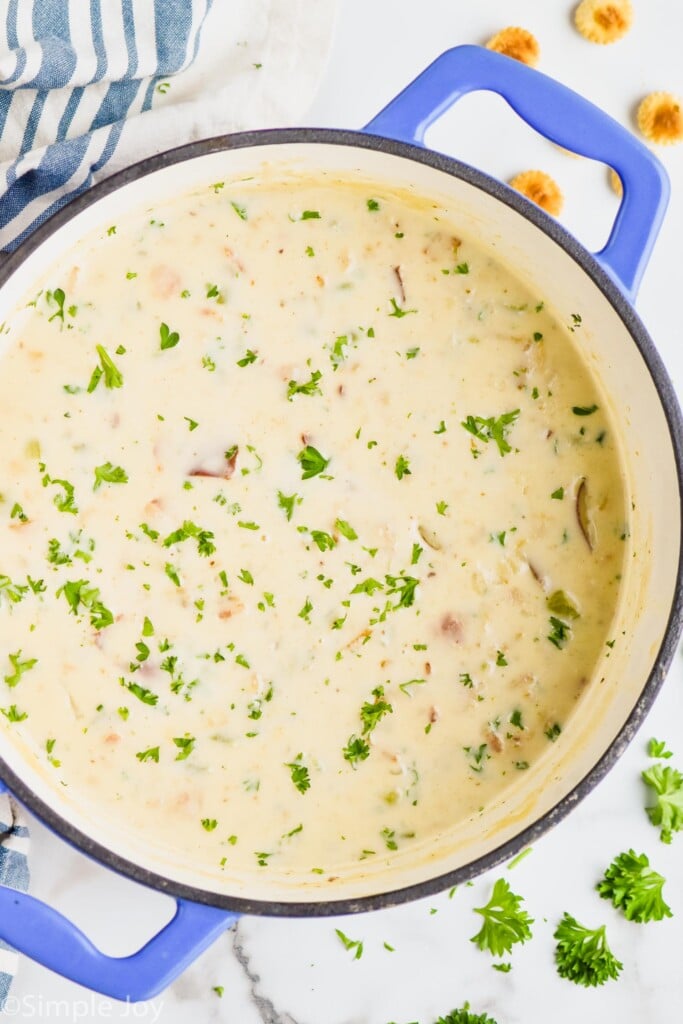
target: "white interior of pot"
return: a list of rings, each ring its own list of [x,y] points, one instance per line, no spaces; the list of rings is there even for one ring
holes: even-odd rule
[[[568,795],[595,765],[623,727],[655,663],[674,596],[679,555],[680,505],[673,448],[663,409],[646,365],[619,316],[587,274],[549,237],[514,210],[474,186],[432,168],[382,152],[327,144],[286,144],[220,152],[175,165],[135,181],[85,210],[52,236],[22,265],[0,294],[0,321],[4,320],[38,277],[85,233],[111,223],[130,207],[155,204],[197,185],[255,175],[278,178],[289,173],[312,172],[357,177],[404,188],[446,204],[463,233],[490,247],[568,325],[576,312],[583,322],[574,336],[603,388],[621,439],[635,507],[631,525],[633,557],[625,575],[613,650],[606,649],[594,679],[558,742],[490,809],[439,838],[383,858],[352,864],[335,879],[279,877],[273,869],[242,876],[201,870],[154,843],[154,837],[127,836],[109,826],[105,807],[88,812],[71,801],[68,792],[55,790],[32,757],[10,743],[7,732],[0,734],[0,754],[37,795],[77,829],[116,854],[172,880],[207,890],[252,899],[291,902],[351,899],[391,891],[441,875],[484,856],[538,820]]]

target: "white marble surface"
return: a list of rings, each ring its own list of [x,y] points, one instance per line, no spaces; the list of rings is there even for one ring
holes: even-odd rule
[[[665,738],[678,755],[673,762],[683,769],[683,662],[679,654],[646,725],[609,777],[514,870],[501,868],[448,896],[342,920],[294,921],[243,918],[166,992],[150,1003],[125,1005],[95,996],[25,960],[6,1011],[20,1019],[188,1021],[219,1021],[237,1024],[428,1024],[469,999],[473,1010],[488,1013],[500,1024],[570,1024],[576,1021],[662,1024],[682,1020],[683,835],[666,847],[646,818],[640,772],[648,763],[645,748],[649,736]],[[358,128],[443,48],[465,42],[480,42],[508,23],[532,28],[542,44],[542,69],[571,85],[630,126],[638,99],[655,88],[683,93],[679,42],[683,36],[683,7],[672,0],[654,0],[638,5],[634,27],[629,37],[607,49],[583,42],[571,28],[571,2],[524,0],[420,0],[342,0],[330,66],[305,123]],[[490,95],[467,98],[430,133],[431,144],[505,178],[527,167],[541,166],[561,181],[567,200],[563,222],[590,247],[599,247],[617,207],[602,168],[571,158],[535,136]],[[171,901],[118,878],[74,852],[35,823],[32,861],[35,893],[69,913],[107,953],[122,955],[135,949],[170,915]],[[661,153],[672,178],[673,194],[668,216],[641,290],[638,307],[669,368],[679,392],[683,395],[683,336],[678,299],[681,287],[683,220],[683,145]],[[594,886],[612,857],[631,846],[646,853],[665,877],[674,919],[642,926],[627,922],[594,892]],[[564,909],[590,924],[606,923],[611,946],[625,965],[621,978],[597,990],[585,990],[559,978],[554,970],[552,933]],[[493,880],[503,874],[536,920],[533,941],[515,950],[509,975],[492,971],[490,958],[468,940],[479,927],[472,908],[486,902]],[[363,957],[355,961],[335,937],[335,926],[364,943]]]

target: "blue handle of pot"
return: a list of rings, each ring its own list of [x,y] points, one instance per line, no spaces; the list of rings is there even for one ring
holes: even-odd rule
[[[176,978],[214,941],[238,919],[240,915],[180,899],[173,919],[137,952],[127,957],[110,957],[98,950],[83,932],[56,910],[34,897],[0,884],[0,938],[17,951],[74,982],[110,997],[131,1002],[153,998]],[[0,780],[0,792],[8,791],[6,785]]]
[[[582,97],[565,86],[517,61],[477,46],[465,45],[444,52],[364,127],[365,132],[423,145],[425,130],[462,96],[476,90],[492,91],[501,95],[523,120],[542,135],[560,146],[613,167],[623,183],[623,196],[608,242],[595,256],[616,282],[630,297],[634,297],[660,227],[669,196],[669,180],[661,164],[630,131]]]

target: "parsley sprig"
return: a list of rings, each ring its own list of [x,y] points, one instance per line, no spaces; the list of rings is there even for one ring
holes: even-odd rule
[[[669,844],[672,840],[672,833],[683,830],[683,774],[674,767],[657,764],[642,772],[642,780],[654,791],[655,803],[645,809],[652,824],[661,829],[660,836],[662,842]]]
[[[610,979],[617,979],[624,965],[612,954],[607,942],[605,925],[592,929],[581,924],[566,911],[554,934],[556,941],[555,959],[558,973],[562,977],[587,987],[595,987],[603,984]]]
[[[665,881],[662,875],[650,868],[648,857],[644,854],[637,855],[634,850],[630,850],[617,856],[606,870],[603,879],[595,886],[601,897],[610,900],[615,908],[621,909],[628,920],[643,923],[673,916],[670,908],[663,898],[662,892]]]
[[[495,882],[491,896],[487,904],[474,910],[483,917],[483,924],[479,932],[470,939],[482,950],[487,950],[494,956],[500,956],[510,952],[514,944],[527,942],[532,936],[530,926],[535,922],[520,906],[524,898],[513,892],[505,879],[500,878]]]

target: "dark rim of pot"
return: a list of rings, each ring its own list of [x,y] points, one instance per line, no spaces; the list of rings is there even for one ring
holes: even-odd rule
[[[612,305],[642,355],[665,412],[676,463],[680,503],[683,496],[683,422],[675,391],[655,346],[627,298],[593,256],[556,221],[512,189],[484,173],[453,158],[415,145],[351,130],[305,128],[264,130],[223,136],[188,144],[142,161],[114,175],[82,193],[38,227],[0,266],[0,286],[4,285],[16,268],[52,234],[88,206],[140,177],[190,159],[226,150],[268,145],[319,144],[375,150],[424,164],[476,187],[511,208],[544,232],[579,265]],[[122,857],[82,833],[31,791],[0,757],[0,776],[19,800],[56,833],[79,850],[117,872],[151,888],[182,899],[242,913],[288,917],[340,915],[388,907],[438,893],[470,879],[508,859],[560,822],[608,773],[634,737],[657,696],[673,658],[683,623],[683,523],[682,519],[676,590],[661,646],[648,679],[624,725],[596,764],[566,796],[528,827],[487,854],[444,874],[394,890],[355,898],[294,902],[247,899],[213,892],[168,879]]]

